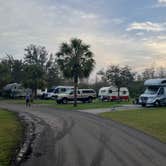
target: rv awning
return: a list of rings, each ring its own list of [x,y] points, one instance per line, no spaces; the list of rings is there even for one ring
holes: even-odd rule
[[[166,78],[164,79],[150,79],[145,81],[144,84],[146,86],[166,86]]]

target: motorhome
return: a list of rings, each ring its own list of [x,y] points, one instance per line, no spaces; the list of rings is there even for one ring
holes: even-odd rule
[[[56,99],[56,98],[58,94],[66,92],[68,90],[72,90],[75,88],[72,86],[53,86],[52,88],[47,90],[48,91],[44,94],[44,98],[47,99]]]
[[[144,84],[144,85],[146,88],[144,92],[139,98],[139,103],[143,106],[154,106],[165,105],[166,103],[166,78],[162,79],[150,79],[145,81]]]
[[[117,88],[113,86],[108,86],[110,87],[104,87],[100,88],[98,96],[99,98],[100,99],[104,101],[105,100],[110,101],[119,100],[117,99],[124,100],[129,100],[129,92],[128,88],[124,87],[121,87],[119,93],[119,98],[118,95],[118,88]]]
[[[26,90],[21,84],[17,83],[10,83],[12,84],[8,84],[3,88],[4,96],[7,97],[12,98],[16,98],[25,97],[27,93],[32,94],[32,90],[27,88]]]

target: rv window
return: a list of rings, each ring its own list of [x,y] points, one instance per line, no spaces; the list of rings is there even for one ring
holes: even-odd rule
[[[165,94],[164,93],[164,88],[162,88],[160,89],[158,94],[161,95]]]
[[[105,93],[107,91],[105,90],[101,90],[101,93]]]
[[[112,93],[112,90],[109,90],[109,93]]]
[[[125,91],[121,92],[125,95],[127,92]]]
[[[165,84],[166,82],[166,80],[162,81],[162,84]]]

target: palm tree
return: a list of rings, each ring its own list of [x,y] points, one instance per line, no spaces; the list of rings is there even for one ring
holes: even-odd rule
[[[64,76],[64,77],[68,78],[73,79],[74,83],[74,106],[77,106],[77,96],[78,80],[80,79],[89,77],[89,76],[93,69],[95,65],[95,61],[93,58],[93,54],[90,50],[90,46],[88,45],[83,43],[82,40],[75,38],[71,39],[71,40],[69,44],[67,43],[62,43],[60,47],[60,51],[56,54],[57,58],[57,62]]]

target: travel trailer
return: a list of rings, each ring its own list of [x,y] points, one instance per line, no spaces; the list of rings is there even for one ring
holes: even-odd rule
[[[145,81],[144,84],[144,85],[146,88],[144,92],[139,98],[139,103],[143,106],[154,106],[165,105],[166,103],[166,78],[164,79],[150,79]]]
[[[121,87],[119,93],[119,99],[118,96],[118,88],[114,87],[115,86],[112,86],[108,87],[104,87],[100,88],[98,96],[99,96],[99,100],[100,99],[104,101],[105,100],[110,101],[119,100],[117,99],[124,100],[129,100],[129,92],[128,88],[124,87]]]
[[[25,89],[21,84],[17,83],[10,83],[12,84],[8,84],[3,88],[4,96],[11,98],[16,98],[25,97],[27,93],[32,94],[32,93],[31,89]]]
[[[72,86],[56,86],[52,87],[52,88],[47,90],[47,91],[44,95],[44,99],[56,99],[56,98],[58,94],[66,92],[67,90],[71,90],[75,88]]]

